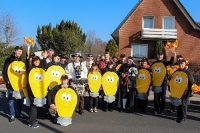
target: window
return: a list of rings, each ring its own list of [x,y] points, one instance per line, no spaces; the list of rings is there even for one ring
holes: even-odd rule
[[[163,19],[163,29],[175,29],[175,17],[173,16],[164,16]]]
[[[154,17],[152,16],[143,16],[143,28],[154,28]]]
[[[131,55],[136,58],[139,58],[144,57],[148,58],[148,45],[146,44],[133,44],[131,48]]]

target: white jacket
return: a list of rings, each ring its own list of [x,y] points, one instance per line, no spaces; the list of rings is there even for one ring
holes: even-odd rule
[[[75,68],[78,66],[80,66],[81,63],[81,71],[82,69],[81,74],[81,78],[87,78],[88,71],[85,65],[84,64],[79,62],[80,63],[71,62],[73,63],[69,63],[66,67],[65,69],[67,76],[68,74],[69,79],[74,78],[76,78]]]

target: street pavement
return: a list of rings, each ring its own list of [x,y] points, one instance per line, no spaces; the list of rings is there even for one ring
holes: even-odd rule
[[[116,110],[112,112],[105,112],[100,109],[99,108],[98,113],[90,113],[88,109],[89,109],[89,102],[87,94],[85,97],[85,108],[84,115],[79,115],[76,111],[74,114],[72,120],[72,124],[66,127],[58,125],[53,123],[50,117],[45,116],[45,108],[38,108],[38,114],[39,128],[35,129],[28,126],[26,120],[17,120],[13,123],[9,123],[8,107],[7,100],[5,96],[6,89],[4,85],[0,85],[0,133],[47,133],[45,132],[52,133],[162,133],[190,133],[200,132],[200,98],[199,94],[195,94],[191,99],[190,97],[191,103],[188,107],[188,115],[186,121],[182,124],[176,123],[175,119],[176,117],[176,113],[172,113],[168,112],[170,106],[169,99],[169,92],[167,93],[167,97],[166,110],[164,115],[155,115],[151,112],[153,112],[153,94],[151,91],[149,98],[148,109],[148,113],[144,115],[144,114],[121,113]],[[28,108],[23,104],[23,114],[27,117]]]

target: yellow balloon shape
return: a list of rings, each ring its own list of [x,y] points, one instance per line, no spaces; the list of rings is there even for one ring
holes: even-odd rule
[[[60,89],[56,94],[55,99],[56,108],[59,116],[61,117],[65,117],[69,118],[72,117],[72,113],[73,114],[77,104],[78,100],[78,96],[75,90],[74,90],[70,88],[64,88]]]
[[[23,84],[21,84],[25,81],[22,81],[26,79],[22,78],[24,77],[22,76],[26,74],[26,70],[25,63],[21,61],[13,61],[8,67],[8,68],[7,72],[10,83],[12,87],[15,91],[20,90],[24,89],[23,88]]]
[[[166,75],[166,68],[163,63],[159,62],[156,62],[158,63],[154,63],[151,67],[152,71],[152,78],[153,86],[161,86]]]
[[[180,67],[177,65],[173,65],[175,66],[167,66],[167,69],[170,75],[171,75]]]
[[[182,71],[176,71],[172,76],[170,82],[169,81],[170,89],[170,90],[172,98],[181,98],[184,92],[188,85],[188,77],[186,73]]]
[[[88,84],[91,92],[98,92],[101,86],[102,74],[101,76],[100,72],[90,72],[88,75]]]
[[[102,80],[102,82],[103,90],[106,96],[114,96],[116,94],[118,87],[119,82],[119,78],[117,74],[113,72],[107,72],[103,75]]]
[[[64,69],[60,66],[56,65],[54,65],[50,66],[47,70],[47,74],[49,82],[49,88],[50,90],[54,87],[59,84],[61,84],[61,80],[60,79],[63,74],[66,74]]]
[[[148,70],[144,69],[139,69],[138,76],[136,79],[136,88],[139,93],[147,93],[147,91],[148,91],[151,80],[151,76]]]
[[[46,72],[41,68],[32,68],[29,74],[29,83],[33,94],[35,98],[45,98],[47,91],[48,85],[48,81]]]

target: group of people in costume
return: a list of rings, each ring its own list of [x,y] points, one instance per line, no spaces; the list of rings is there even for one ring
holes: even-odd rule
[[[185,121],[187,113],[187,101],[192,92],[191,88],[193,83],[193,79],[187,66],[186,62],[181,55],[176,56],[174,51],[170,61],[164,60],[163,50],[158,52],[156,61],[150,65],[146,57],[142,58],[138,64],[134,63],[134,58],[130,56],[128,57],[124,54],[120,54],[120,58],[114,57],[110,58],[109,51],[105,51],[104,55],[98,55],[95,61],[93,55],[88,53],[86,61],[82,61],[82,55],[79,53],[72,54],[73,61],[69,62],[67,56],[55,54],[53,48],[43,52],[43,59],[41,59],[32,53],[27,53],[25,62],[21,57],[23,48],[20,46],[16,46],[12,55],[5,60],[3,71],[3,75],[6,83],[9,109],[10,119],[11,124],[18,118],[25,119],[21,112],[23,102],[22,99],[24,99],[24,103],[29,107],[29,112],[28,125],[33,128],[37,128],[39,127],[37,119],[37,107],[45,107],[47,112],[54,118],[54,122],[64,126],[66,126],[72,123],[72,116],[75,110],[82,115],[84,114],[85,94],[87,91],[89,95],[89,111],[97,114],[101,96],[103,111],[113,111],[113,108],[117,108],[121,112],[127,112],[134,113],[138,112],[143,113],[147,113],[149,91],[152,90],[154,93],[154,114],[163,114],[165,110],[165,99],[167,88],[169,88],[171,95],[171,110],[175,111],[175,106],[177,109],[177,122],[181,123],[181,122]],[[14,107],[15,100],[17,103],[16,110]],[[170,70],[166,68],[171,67],[177,65]],[[175,62],[175,57],[178,61]]]

